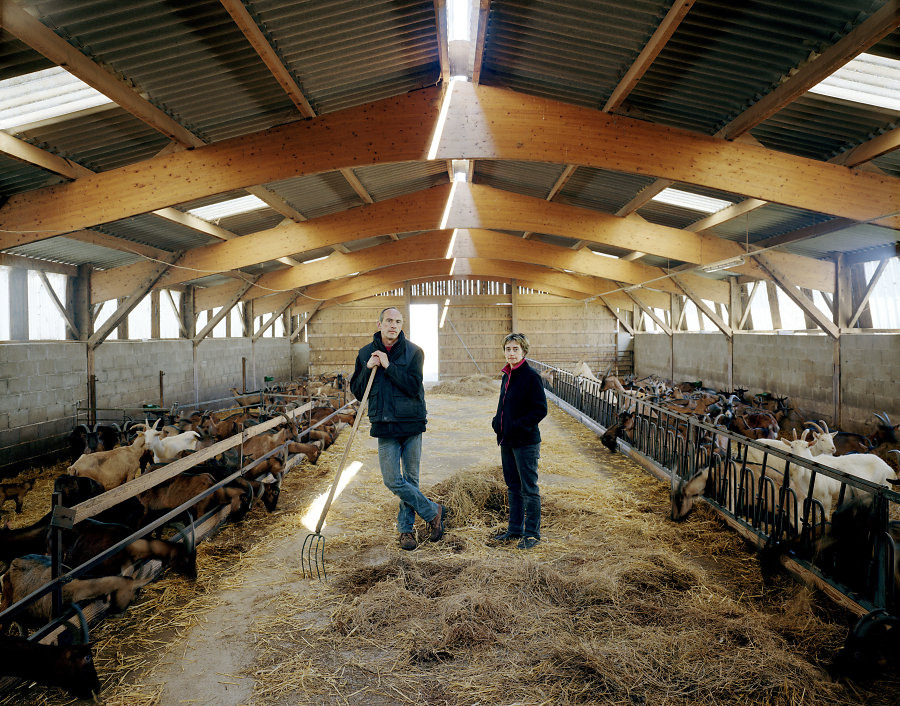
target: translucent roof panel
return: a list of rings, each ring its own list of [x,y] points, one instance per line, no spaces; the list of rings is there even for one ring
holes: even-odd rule
[[[50,120],[103,105],[112,104],[110,99],[60,67],[55,67],[24,75],[10,78],[0,81],[0,129],[9,130]]]

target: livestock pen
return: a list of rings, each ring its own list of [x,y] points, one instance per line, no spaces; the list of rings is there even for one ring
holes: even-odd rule
[[[839,651],[855,617],[786,577],[762,578],[756,558],[702,506],[682,525],[669,521],[669,482],[659,483],[622,454],[610,455],[593,432],[553,405],[542,427],[541,484],[545,519],[542,542],[531,552],[494,546],[488,541],[505,519],[505,490],[489,419],[496,405],[495,388],[454,393],[426,393],[431,416],[423,450],[422,482],[450,511],[446,539],[408,554],[397,549],[393,521],[396,505],[381,483],[374,441],[362,430],[348,456],[360,469],[334,503],[326,528],[329,582],[301,579],[299,547],[309,528],[303,517],[327,487],[343,449],[340,439],[321,456],[316,472],[288,475],[277,514],[248,516],[240,526],[228,525],[199,548],[197,585],[190,590],[178,576],[151,584],[125,615],[94,630],[105,704],[169,704],[184,699],[203,704],[401,704],[613,703],[638,700],[647,703],[853,703],[861,694],[872,704],[893,702],[885,682],[846,682],[828,677],[830,662]],[[40,690],[44,703],[61,703],[51,690]]]

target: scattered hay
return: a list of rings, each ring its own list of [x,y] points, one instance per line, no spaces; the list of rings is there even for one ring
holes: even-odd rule
[[[441,382],[429,388],[427,392],[428,395],[437,394],[464,396],[493,396],[499,394],[499,379],[479,374],[462,377],[457,380],[449,380]]]

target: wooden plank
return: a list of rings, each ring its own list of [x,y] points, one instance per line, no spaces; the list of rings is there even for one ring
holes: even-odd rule
[[[284,416],[294,418],[311,409],[313,405],[309,402],[297,408],[288,411],[276,418],[248,428],[239,433],[183,458],[178,459],[156,470],[138,477],[124,484],[74,506],[75,513],[74,522],[76,523],[93,516],[127,499],[156,486],[195,466],[245,442],[249,439],[284,423]]]

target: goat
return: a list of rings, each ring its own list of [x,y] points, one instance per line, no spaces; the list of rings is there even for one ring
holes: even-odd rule
[[[869,453],[881,446],[897,442],[898,438],[896,433],[900,425],[891,425],[891,421],[885,411],[880,414],[876,412],[874,415],[880,422],[872,433],[868,435],[841,431],[835,439],[838,449],[834,455],[840,456],[855,453]]]
[[[140,471],[141,459],[145,452],[146,444],[144,433],[140,431],[132,444],[106,451],[83,455],[67,468],[67,473],[75,476],[92,478],[109,490],[135,478]]]
[[[44,554],[47,550],[47,533],[53,513],[49,512],[31,525],[23,528],[11,529],[8,522],[0,529],[0,560],[9,561],[13,558],[30,554]]]
[[[0,641],[0,674],[34,681],[46,685],[60,687],[79,698],[91,698],[94,692],[99,692],[101,687],[93,661],[90,643],[70,646],[49,645],[33,642],[23,638],[3,637]]]
[[[109,451],[116,447],[121,437],[122,432],[118,425],[114,423],[108,424],[96,424],[92,427],[86,424],[80,424],[74,428],[69,437],[69,442],[72,453],[72,460],[77,459],[80,455],[92,453],[99,451]]]
[[[262,501],[268,512],[275,512],[280,495],[282,479],[282,474],[278,472],[269,472],[264,476],[248,481],[253,489],[253,497],[254,501],[258,499]]]
[[[611,453],[615,453],[617,449],[617,438],[623,438],[629,440],[634,427],[635,419],[635,413],[634,408],[627,411],[619,413],[617,422],[608,428],[601,438],[601,442]]]
[[[217,481],[210,473],[190,474],[185,473],[160,484],[136,496],[145,510],[141,525],[149,524],[155,516],[160,516],[178,507],[212,487]],[[249,508],[253,493],[251,488],[222,487],[201,499],[190,508],[196,513],[194,517],[200,517],[214,507],[222,505],[229,505],[234,519],[239,520],[245,515]]]
[[[188,431],[171,436],[163,437],[161,432],[157,429],[158,419],[152,427],[145,423],[145,434],[147,448],[152,452],[154,463],[168,463],[175,460],[185,451],[195,451],[200,434],[195,431]]]
[[[62,597],[64,605],[103,598],[109,602],[110,612],[116,614],[122,613],[134,599],[136,590],[147,583],[149,579],[139,582],[129,577],[117,576],[106,576],[94,578],[70,580],[62,585]],[[16,603],[51,581],[51,557],[44,555],[29,555],[12,560],[8,570],[0,579],[4,609]],[[47,622],[51,617],[51,594],[47,593],[25,609],[25,615],[37,620]]]
[[[34,486],[34,479],[21,481],[16,483],[6,483],[0,484],[0,508],[6,501],[11,499],[15,501],[15,513],[22,513],[24,497]]]
[[[104,487],[92,478],[63,475],[56,478],[53,491],[61,494],[61,505],[70,508],[93,497],[100,495],[105,492]],[[144,507],[137,498],[131,497],[124,500],[92,517],[99,522],[120,524],[136,530],[144,513]]]
[[[196,554],[193,547],[183,543],[149,539],[138,539],[125,546],[124,550],[108,558],[92,570],[92,576],[120,573],[130,568],[132,564],[140,560],[155,559],[170,565],[173,570],[191,579],[196,578]],[[132,529],[120,525],[97,522],[88,518],[71,529],[62,530],[63,564],[74,567],[79,566],[133,533]]]

